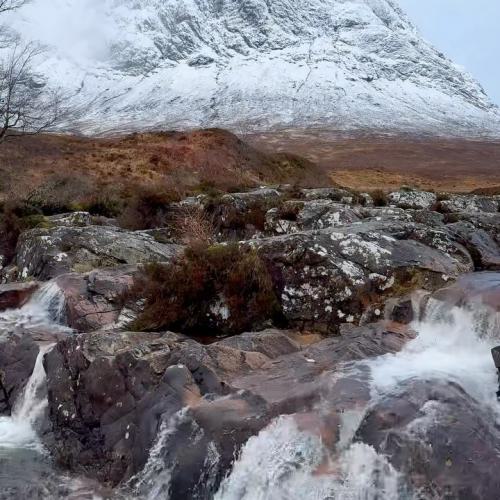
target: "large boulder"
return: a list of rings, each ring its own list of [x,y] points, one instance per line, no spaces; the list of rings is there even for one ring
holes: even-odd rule
[[[276,342],[262,335],[255,343],[266,346],[267,355],[260,352],[244,351],[223,343],[219,346],[204,346],[190,339],[174,334],[98,332],[90,334],[72,336],[62,341],[45,357],[50,416],[54,432],[45,438],[57,461],[73,470],[78,470],[115,484],[139,471],[147,460],[149,450],[157,434],[162,419],[168,419],[185,406],[196,406],[204,394],[223,395],[230,393],[230,380],[237,374],[247,373],[260,367],[270,360],[269,354],[291,351],[292,342],[288,346],[278,333]]]
[[[477,195],[451,195],[448,199],[440,202],[440,208],[443,213],[457,213],[464,212],[468,213],[475,212],[498,213],[500,206],[500,201],[498,197],[479,196]]]
[[[270,209],[266,215],[266,230],[272,234],[288,234],[305,230],[320,229],[351,224],[360,220],[359,212],[345,204],[334,202],[328,199],[319,199],[306,201],[294,200],[284,202],[280,207]]]
[[[340,363],[399,350],[411,336],[410,332],[391,329],[390,325],[380,324],[345,332],[343,337],[325,340],[308,347],[301,347],[296,334],[274,330],[246,334],[205,346],[185,337],[170,333],[97,332],[65,338],[45,357],[49,406],[52,432],[44,439],[58,462],[72,469],[114,484],[124,481],[142,469],[147,462],[150,448],[155,444],[155,457],[161,454],[166,466],[172,460],[172,494],[174,498],[193,498],[214,489],[230,467],[235,455],[246,440],[257,433],[279,412],[294,413],[312,407],[331,384],[321,374],[334,369]],[[211,469],[207,470],[206,457],[215,458]],[[215,482],[204,482],[204,474],[209,474]]]
[[[399,191],[390,193],[388,196],[388,202],[398,207],[405,209],[430,209],[437,201],[437,197],[435,193],[415,190],[401,190]]]
[[[340,201],[344,199],[346,201],[352,197],[352,193],[345,189],[338,187],[332,187],[328,188],[314,188],[302,189],[300,192],[301,196],[307,200],[321,200]]]
[[[154,261],[169,261],[181,251],[182,247],[159,243],[151,236],[143,232],[133,232],[109,226],[89,226],[81,227],[59,226],[48,229],[34,229],[26,232],[21,235],[18,243],[16,261],[19,272],[22,278],[30,276],[45,280],[70,272],[86,272],[96,268],[128,264],[135,265],[139,263]]]
[[[358,322],[368,307],[383,310],[384,302],[387,297],[396,296],[418,288],[432,290],[442,287],[448,280],[475,268],[469,253],[444,230],[432,229],[420,224],[395,221],[368,221],[348,226],[296,233],[284,236],[255,240],[251,244],[267,262],[274,280],[285,318],[293,325],[318,329],[337,333],[339,324]]]
[[[477,269],[480,270],[500,270],[500,242],[494,239],[491,233],[483,229],[477,228],[472,222],[461,221],[447,225],[447,229],[456,239],[466,247],[473,258]]]

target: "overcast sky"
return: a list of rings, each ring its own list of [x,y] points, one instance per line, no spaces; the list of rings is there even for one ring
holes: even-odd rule
[[[419,28],[424,37],[455,62],[464,66],[483,86],[491,98],[500,106],[500,0],[398,0],[401,6]]]

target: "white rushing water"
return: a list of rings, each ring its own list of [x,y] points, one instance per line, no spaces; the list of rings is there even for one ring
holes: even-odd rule
[[[468,394],[485,407],[498,411],[496,392],[498,388],[496,372],[490,350],[500,343],[500,315],[478,303],[465,307],[452,307],[447,303],[431,300],[427,307],[426,315],[423,321],[414,323],[413,327],[418,333],[417,338],[409,343],[401,352],[376,358],[365,363],[371,368],[373,398],[393,392],[404,381],[412,379],[435,379],[454,382],[460,385]]]
[[[336,457],[332,457],[331,451],[326,448],[319,437],[298,429],[292,417],[280,417],[257,436],[250,439],[244,447],[240,458],[236,463],[230,476],[224,481],[215,497],[216,500],[286,500],[297,499],[324,500],[328,499],[345,500],[364,500],[376,498],[375,493],[379,495],[379,499],[395,500],[399,498],[399,476],[384,457],[378,455],[373,448],[362,443],[353,443]]]
[[[154,445],[150,452],[148,460],[143,470],[136,476],[130,480],[130,484],[137,497],[146,500],[155,500],[159,498],[169,498],[170,486],[172,471],[172,466],[166,463],[166,458],[171,439],[174,435],[178,427],[187,417],[187,408],[176,413],[170,418],[165,420],[161,425]]]
[[[12,309],[0,312],[0,336],[2,332],[17,331],[24,329],[36,329],[49,327],[53,330],[68,330],[62,326],[65,308],[65,298],[63,293],[55,282],[49,282],[42,285],[33,295],[28,302],[18,309]]]
[[[22,448],[42,451],[42,447],[36,432],[36,425],[42,417],[47,406],[47,402],[43,388],[45,383],[46,375],[43,366],[43,356],[52,348],[52,344],[48,344],[40,347],[33,372],[23,392],[20,397],[15,403],[11,417],[0,417],[0,448],[9,449],[18,449]]]

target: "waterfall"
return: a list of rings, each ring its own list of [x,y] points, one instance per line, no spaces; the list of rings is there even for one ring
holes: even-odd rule
[[[150,452],[149,458],[143,470],[130,480],[130,486],[135,492],[138,498],[142,498],[148,500],[154,500],[158,498],[169,498],[171,475],[174,464],[169,465],[166,456],[168,454],[170,441],[180,424],[186,421],[188,409],[184,408],[169,418],[164,420],[160,426],[156,440]]]
[[[42,448],[35,429],[37,424],[43,416],[45,410],[47,406],[47,402],[44,388],[46,377],[45,371],[43,367],[43,357],[53,346],[53,344],[41,346],[36,360],[34,369],[29,379],[23,392],[15,403],[11,417],[0,417],[0,448],[24,448],[41,450]]]
[[[341,500],[364,500],[373,499],[396,500],[400,498],[400,479],[398,474],[383,456],[378,455],[373,448],[362,443],[353,443],[344,450],[336,453],[325,446],[320,437],[298,429],[292,417],[280,417],[257,436],[250,439],[244,447],[230,475],[226,478],[215,496],[215,500],[286,500],[297,499],[320,500],[330,499]]]
[[[490,352],[492,348],[500,343],[500,314],[492,309],[477,302],[465,304],[459,307],[443,302],[431,299],[427,307],[423,320],[415,322],[412,326],[418,333],[417,338],[412,341],[399,353],[387,355],[365,362],[370,368],[372,376],[372,398],[395,391],[402,381],[413,379],[436,379],[456,382],[472,397],[487,407],[497,412],[498,408],[496,393],[498,385],[496,371]]]
[[[396,471],[386,458],[364,443],[355,441],[355,430],[361,423],[361,415],[349,415],[347,411],[340,431],[341,441],[331,450],[312,429],[306,432],[298,428],[292,417],[280,417],[258,435],[247,442],[229,474],[223,482],[215,496],[215,500],[294,500],[307,498],[313,500],[390,500],[418,498],[407,490],[406,478]],[[385,396],[397,394],[403,382],[413,380],[439,380],[457,383],[477,404],[477,411],[486,415],[500,415],[496,392],[498,388],[496,370],[491,357],[490,349],[500,343],[500,313],[478,300],[466,301],[458,306],[431,299],[427,305],[423,317],[410,325],[419,334],[399,352],[361,361],[354,365],[366,367],[370,374],[371,406]],[[433,402],[429,401],[421,410],[423,416],[415,423],[424,427],[434,423]],[[321,412],[321,404],[316,411]]]
[[[43,358],[45,354],[51,350],[54,344],[49,344],[40,347],[39,351],[32,374],[23,392],[21,397],[14,406],[12,416],[14,420],[28,422],[34,426],[39,420],[47,406],[47,401],[45,395],[44,386],[46,378],[46,374],[43,365]],[[42,392],[42,397],[39,396]]]
[[[50,281],[42,285],[32,296],[28,302],[18,309],[11,309],[6,311],[0,312],[0,332],[13,331],[19,331],[25,329],[32,329],[48,327],[52,330],[56,329],[61,330],[69,330],[61,325],[64,323],[65,303],[65,299],[64,294],[55,281]]]

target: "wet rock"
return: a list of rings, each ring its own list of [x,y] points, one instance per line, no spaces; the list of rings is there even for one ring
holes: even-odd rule
[[[31,336],[27,335],[12,335],[0,337],[0,415],[9,415],[12,409],[14,403],[21,393],[33,371],[39,350],[39,348]]]
[[[405,326],[382,321],[377,323],[360,327],[352,325],[343,325],[340,329],[342,335],[325,339],[298,352],[282,356],[268,362],[260,370],[237,377],[231,383],[233,388],[247,390],[265,400],[274,415],[294,413],[312,408],[322,396],[332,388],[331,378],[336,369],[343,364],[392,352],[398,352],[407,342],[415,337],[415,333]],[[339,394],[330,396],[337,398]]]
[[[138,271],[137,266],[120,266],[113,268],[96,270],[84,274],[72,273],[59,276],[55,281],[64,294],[65,302],[65,315],[66,323],[69,327],[81,332],[88,332],[106,328],[117,328],[126,324],[133,319],[134,312],[126,302],[125,294],[133,287],[134,277]]]
[[[243,344],[256,351],[244,351],[231,346],[229,342],[204,346],[188,338],[174,334],[111,332],[104,331],[70,337],[59,342],[45,358],[50,416],[53,431],[45,440],[59,462],[67,467],[116,484],[138,472],[144,465],[162,421],[171,417],[184,407],[197,407],[203,395],[228,395],[232,392],[231,381],[236,374],[249,373],[271,360],[271,356],[297,348],[286,335],[271,331],[259,334],[246,334]],[[212,419],[226,426],[220,413],[208,415],[204,412],[206,422]],[[277,339],[270,339],[274,333]]]
[[[435,300],[443,301],[453,306],[463,307],[466,306],[472,306],[477,309],[483,307],[491,308],[496,311],[500,311],[500,273],[488,272],[478,272],[461,276],[452,284],[435,292],[432,296]]]
[[[0,311],[19,308],[26,303],[39,286],[39,284],[35,282],[27,282],[25,283],[18,283],[0,284]]]
[[[177,492],[205,491],[220,481],[229,468],[237,451],[248,438],[258,432],[279,412],[294,413],[310,407],[330,384],[324,374],[343,362],[398,350],[409,339],[408,332],[396,331],[382,324],[358,329],[354,328],[342,337],[326,340],[301,350],[292,333],[273,330],[243,334],[240,338],[228,339],[206,346],[180,335],[172,334],[99,332],[69,337],[60,341],[45,358],[47,377],[49,412],[52,430],[44,439],[58,462],[73,470],[115,484],[129,478],[145,466],[149,451],[157,437],[161,438],[163,426],[174,420],[175,426],[167,432],[166,459],[173,462],[172,487]],[[216,480],[212,485],[202,480],[205,476]],[[207,466],[207,460],[214,458],[213,469]]]
[[[343,204],[334,202],[327,199],[321,199],[309,201],[288,201],[278,208],[274,208],[268,211],[266,215],[266,229],[272,233],[277,234],[288,234],[299,231],[346,225],[360,220],[359,214],[353,209]]]
[[[398,323],[407,324],[411,323],[415,318],[414,304],[411,297],[406,296],[401,298],[395,299],[393,301],[389,301],[387,308],[387,312],[389,319]]]
[[[179,340],[173,335],[123,333],[111,335],[105,334],[92,334],[69,338],[59,343],[45,358],[49,405],[49,415],[53,428],[53,434],[46,439],[58,462],[73,470],[87,471],[105,482],[116,483],[132,474],[145,464],[149,449],[158,429],[158,417],[166,412],[175,412],[188,403],[190,397],[198,397],[197,388],[187,374],[184,384],[170,384],[170,373],[165,373],[170,365],[171,345]]]
[[[412,489],[419,492],[421,498],[496,499],[500,488],[500,479],[497,472],[500,465],[500,459],[496,447],[500,434],[493,415],[480,408],[478,403],[457,385],[437,380],[409,382],[396,394],[386,397],[369,412],[357,434],[357,438],[375,447],[377,451],[387,456],[396,469],[404,474]]]
[[[437,197],[435,193],[412,190],[400,190],[402,191],[393,192],[388,195],[388,199],[389,203],[393,204],[400,208],[407,209],[429,209],[436,203]]]
[[[118,228],[105,226],[69,227],[62,226],[49,229],[33,229],[22,234],[18,244],[16,262],[21,277],[33,276],[45,280],[70,272],[85,272],[96,268],[112,266],[123,264],[135,264],[152,261],[169,261],[182,251],[182,247],[175,245],[167,245],[159,243],[151,236],[140,231],[136,232],[126,231]]]
[[[294,353],[300,350],[300,345],[286,332],[274,329],[270,329],[259,332],[248,332],[225,339],[216,343],[215,346],[219,349],[222,345],[243,351],[261,353],[269,359],[273,359],[283,355]]]

